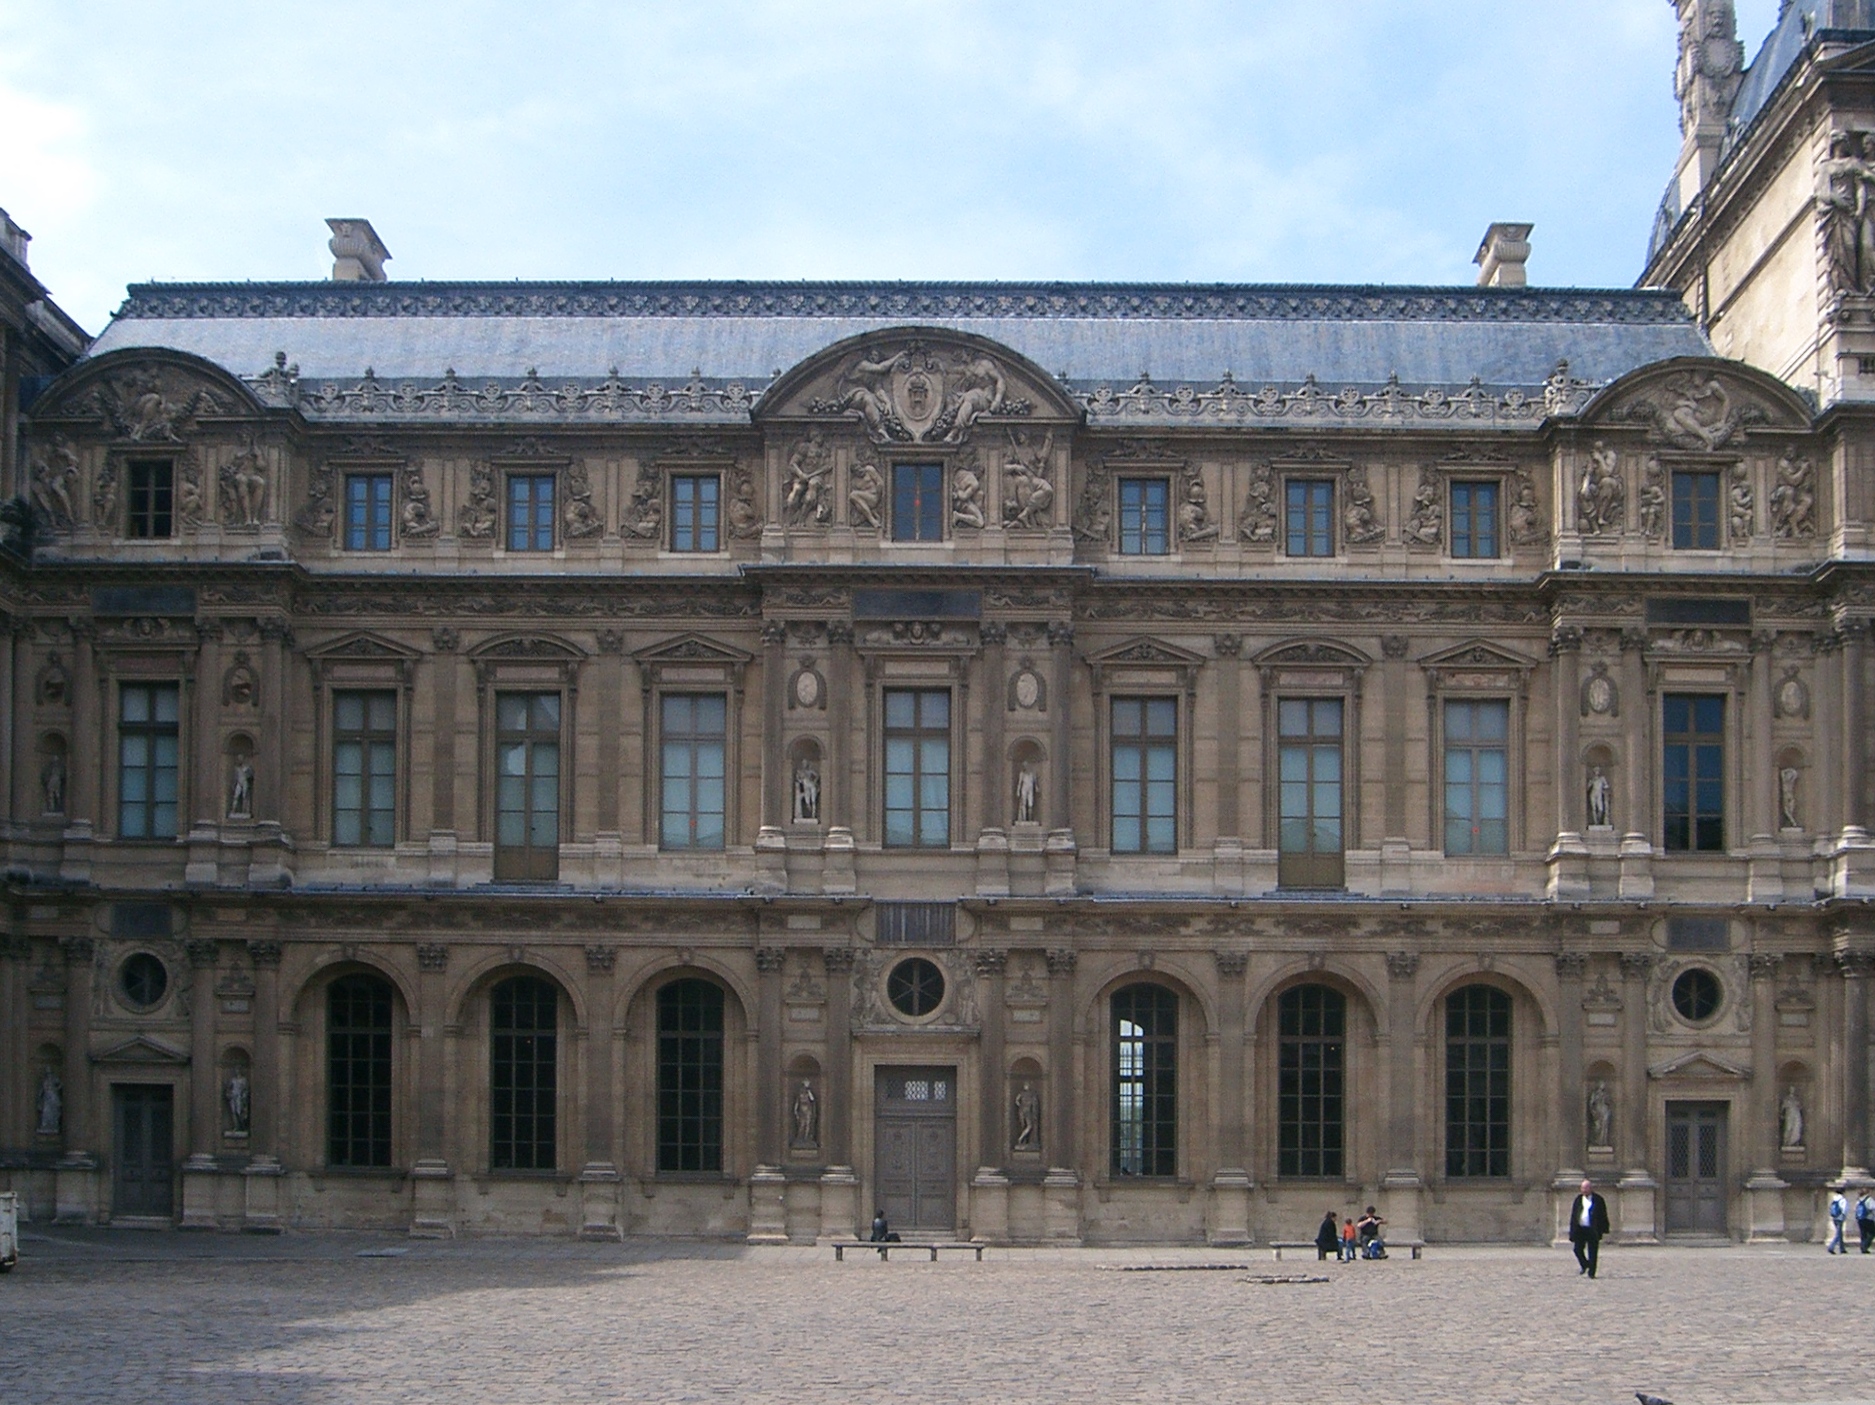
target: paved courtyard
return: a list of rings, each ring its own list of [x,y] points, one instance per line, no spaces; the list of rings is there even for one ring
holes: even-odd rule
[[[509,1239],[424,1243],[371,1235],[297,1235],[274,1239],[31,1228],[19,1270],[0,1280],[0,1398],[10,1402],[490,1402],[915,1399],[924,1402],[1021,1400],[1629,1402],[1638,1387],[1687,1405],[1875,1400],[1869,1337],[1875,1322],[1875,1258],[1829,1259],[1819,1248],[1610,1250],[1599,1282],[1580,1279],[1566,1250],[1434,1248],[1422,1262],[1317,1266],[1312,1254],[1273,1265],[1265,1251],[990,1251],[985,1262],[832,1261],[831,1251],[691,1245],[603,1246]],[[1257,1276],[1322,1272],[1328,1283],[1262,1283]],[[1120,1272],[1178,1265],[1241,1264],[1240,1270]]]

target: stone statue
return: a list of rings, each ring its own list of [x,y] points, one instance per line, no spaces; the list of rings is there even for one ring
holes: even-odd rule
[[[1587,1103],[1589,1146],[1599,1148],[1612,1146],[1613,1104],[1605,1080],[1598,1080],[1590,1088]]]
[[[1810,538],[1816,536],[1814,470],[1811,459],[1799,457],[1788,449],[1777,463],[1775,484],[1769,497],[1773,534],[1780,539]]]
[[[1179,539],[1183,542],[1216,540],[1220,533],[1220,524],[1210,517],[1205,489],[1201,480],[1193,476],[1186,490],[1185,499],[1178,507]]]
[[[977,419],[984,414],[995,414],[1003,408],[1007,396],[1006,381],[999,367],[989,357],[975,356],[963,367],[957,378],[954,399],[933,429],[948,418],[949,426],[944,436],[945,443],[963,443]]]
[[[1779,791],[1780,827],[1786,829],[1801,829],[1799,796],[1798,789],[1801,777],[1801,771],[1795,766],[1786,766],[1779,770]]]
[[[34,464],[32,470],[32,500],[42,519],[50,525],[57,527],[71,527],[75,520],[74,502],[79,476],[78,457],[69,440],[60,435],[55,437],[49,457],[41,457]]]
[[[952,489],[952,525],[957,528],[982,529],[986,521],[983,509],[983,490],[982,481],[973,463],[960,461],[953,470]]]
[[[1875,187],[1875,164],[1870,163],[1868,133],[1845,131],[1831,136],[1827,157],[1820,167],[1816,206],[1822,224],[1830,287],[1837,294],[1864,294],[1875,288],[1875,244],[1871,244],[1871,187]]]
[[[1787,1150],[1801,1150],[1805,1144],[1804,1112],[1799,1092],[1795,1085],[1789,1085],[1786,1089],[1780,1104],[1780,1148]]]
[[[807,440],[796,445],[791,453],[787,468],[784,507],[787,520],[793,525],[823,525],[830,520],[831,511],[827,501],[827,490],[832,468],[832,458],[818,431],[812,431]]]
[[[403,476],[403,502],[400,516],[402,537],[409,539],[421,539],[437,536],[441,528],[434,517],[430,495],[419,467],[413,463],[405,468]]]
[[[1025,758],[1019,766],[1015,784],[1015,822],[1020,823],[1033,823],[1037,821],[1037,807],[1039,784],[1039,777],[1033,761]]]
[[[1016,1130],[1014,1149],[1021,1151],[1038,1149],[1040,1144],[1040,1129],[1041,1101],[1031,1082],[1025,1081],[1014,1099]]]
[[[1578,529],[1584,536],[1620,531],[1625,493],[1616,453],[1598,440],[1590,452],[1578,489]]]
[[[1378,541],[1384,534],[1384,527],[1377,515],[1374,495],[1368,485],[1365,471],[1356,466],[1348,471],[1346,486],[1347,503],[1343,513],[1344,536],[1348,542],[1357,544]]]
[[[50,815],[63,814],[65,809],[66,765],[63,755],[53,753],[45,762],[41,774],[43,813]]]
[[[1052,448],[1052,431],[1048,432],[1041,446],[1026,459],[1022,455],[1029,447],[1027,436],[1019,431],[1011,431],[1011,452],[1004,468],[1004,491],[1003,521],[1006,528],[1030,530],[1046,530],[1055,493],[1047,471]]]
[[[1728,498],[1728,527],[1731,540],[1737,543],[1747,542],[1752,534],[1755,522],[1755,500],[1749,474],[1749,465],[1742,460],[1732,467],[1729,477]]]
[[[820,780],[817,768],[810,758],[804,757],[797,762],[794,779],[794,819],[798,822],[817,822],[819,818],[819,802]]]
[[[61,1129],[62,1117],[62,1081],[54,1069],[48,1068],[43,1071],[38,1092],[37,1103],[38,1120],[37,1132],[42,1135],[57,1135]]]
[[[229,819],[250,818],[252,814],[252,797],[254,777],[254,769],[249,759],[243,756],[234,765],[230,799],[227,813]]]
[[[870,462],[863,462],[854,469],[849,501],[852,525],[869,527],[881,531],[883,527],[880,511],[884,489],[884,481],[880,470]]]
[[[1649,538],[1660,538],[1664,531],[1667,507],[1666,474],[1658,456],[1650,455],[1643,464],[1640,487],[1637,495],[1638,515],[1642,534]]]
[[[231,1072],[224,1086],[223,1097],[229,1118],[229,1131],[245,1134],[249,1129],[250,1103],[248,1078],[237,1068]]]
[[[1422,470],[1413,499],[1412,510],[1405,527],[1405,535],[1410,542],[1425,546],[1438,546],[1443,538],[1444,510],[1440,492],[1441,485],[1436,475]]]
[[[258,527],[264,519],[267,481],[257,449],[250,445],[222,467],[220,474],[222,518],[228,525],[242,527]]]
[[[1611,786],[1604,767],[1595,764],[1590,770],[1587,786],[1587,805],[1589,826],[1593,828],[1611,827]]]
[[[803,1079],[792,1103],[793,1143],[799,1146],[816,1146],[818,1142],[818,1103],[811,1082]]]

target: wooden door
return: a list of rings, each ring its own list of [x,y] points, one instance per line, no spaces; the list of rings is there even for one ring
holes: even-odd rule
[[[875,1128],[875,1168],[876,1208],[883,1209],[892,1228],[900,1233],[950,1231],[955,1225],[955,1127],[956,1081],[954,1067],[878,1069],[876,1075]]]
[[[1721,1102],[1679,1102],[1667,1104],[1666,1231],[1671,1234],[1723,1236],[1727,1232],[1724,1169],[1728,1105]]]
[[[114,1085],[113,1090],[115,1124],[113,1213],[118,1216],[169,1217],[173,1212],[173,1089],[167,1085]]]

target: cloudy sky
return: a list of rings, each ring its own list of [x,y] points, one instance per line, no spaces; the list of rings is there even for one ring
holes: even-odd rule
[[[132,280],[323,278],[327,214],[370,217],[393,253],[393,278],[1016,278],[1469,283],[1479,235],[1495,218],[1536,221],[1533,282],[1621,286],[1631,283],[1679,143],[1671,87],[1676,25],[1669,0],[1258,0],[1149,4],[1000,0],[759,0],[701,3],[224,3],[220,0],[0,0],[0,205],[34,235],[32,266],[70,312],[96,331]],[[1748,57],[1769,30],[1779,0],[1737,0]]]

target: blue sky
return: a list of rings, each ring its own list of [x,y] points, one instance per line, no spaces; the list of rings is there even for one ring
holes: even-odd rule
[[[66,308],[95,331],[133,280],[323,278],[327,214],[370,217],[393,252],[393,278],[1017,278],[1464,283],[1483,228],[1494,219],[1535,220],[1532,281],[1560,285],[1631,284],[1679,143],[1671,85],[1676,29],[1670,0],[1428,0],[1046,5],[993,0],[646,3],[267,4],[0,0],[0,205],[33,234],[32,266]],[[1748,57],[1770,28],[1779,0],[1737,0]]]

